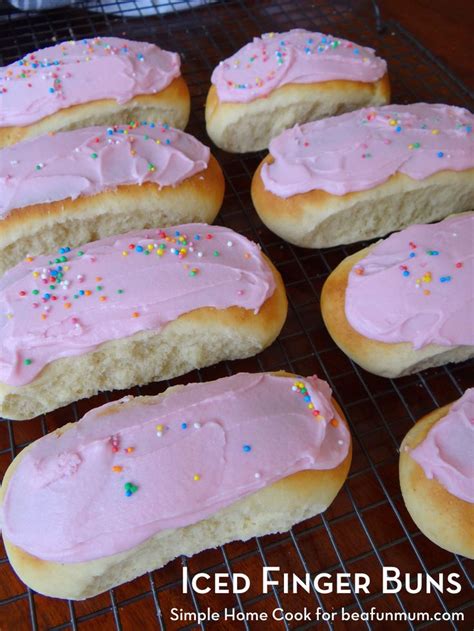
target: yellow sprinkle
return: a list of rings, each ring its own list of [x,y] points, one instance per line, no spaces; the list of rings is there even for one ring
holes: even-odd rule
[[[13,314],[11,313],[9,313],[6,315],[7,319],[11,319],[13,318]]]
[[[152,244],[148,244],[147,249],[151,251],[151,249],[152,251],[154,246]]]
[[[408,147],[409,149],[413,149],[413,144],[409,144]]]
[[[35,271],[34,273],[33,271],[33,277],[36,278],[39,276],[39,272]]]
[[[157,145],[161,144],[161,139],[160,141],[159,139],[155,141],[157,143],[155,144],[159,144]]]
[[[122,255],[124,256],[128,256],[128,252],[124,250],[123,252],[122,250]]]
[[[314,405],[311,403],[309,403],[307,407],[309,408],[307,409],[314,409]]]
[[[201,478],[202,477],[198,474],[196,474],[193,476],[193,480],[195,481],[199,481]]]
[[[35,259],[32,257],[28,257],[24,260],[27,262],[31,262]]]
[[[157,424],[159,425],[156,425],[156,431],[162,432],[164,428],[165,427],[161,424]]]
[[[434,135],[438,135],[440,133],[439,129],[433,129],[431,133]]]
[[[423,282],[427,283],[431,282],[432,278],[431,272],[428,272],[424,274],[422,278]]]
[[[160,249],[159,248],[156,252],[158,256],[163,256],[164,254],[164,250]]]
[[[395,119],[391,119],[389,122],[390,125],[393,126],[397,125],[397,121]]]
[[[64,270],[67,271],[69,271],[70,267],[71,266],[64,266]]]

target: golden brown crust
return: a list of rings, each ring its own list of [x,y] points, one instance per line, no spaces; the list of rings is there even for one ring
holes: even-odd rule
[[[296,124],[341,113],[364,106],[386,104],[390,99],[390,82],[387,74],[376,82],[363,82],[339,80],[305,84],[297,83],[287,84],[277,88],[267,95],[246,103],[220,102],[215,85],[211,85],[207,96],[205,112],[207,132],[216,145],[230,152],[256,151],[267,147],[270,139],[285,129]],[[290,116],[290,110],[295,107],[294,115]]]
[[[226,309],[202,308],[187,312],[158,331],[142,331],[131,336],[105,342],[89,353],[57,359],[48,364],[31,383],[20,386],[10,386],[0,382],[0,415],[6,418],[25,420],[105,390],[121,389],[180,376],[193,369],[211,365],[226,359],[238,359],[255,355],[272,343],[279,333],[286,319],[287,311],[287,299],[284,285],[279,273],[270,261],[263,255],[274,277],[276,288],[271,297],[267,299],[257,314],[250,310],[237,306]],[[51,383],[55,383],[55,388],[51,390]]]
[[[410,451],[423,441],[432,427],[449,413],[452,403],[431,412],[418,421],[405,437],[400,450],[400,458],[399,469],[401,490],[407,509],[418,528],[432,541],[441,547],[451,552],[474,559],[474,505],[451,494],[436,480],[427,478],[421,466],[410,456]]]
[[[444,347],[433,344],[428,345],[418,350],[414,350],[411,343],[386,343],[368,338],[359,333],[351,326],[346,317],[345,308],[345,299],[349,273],[354,266],[370,252],[375,244],[344,259],[330,275],[324,284],[321,296],[321,309],[324,322],[332,338],[342,351],[363,368],[375,374],[387,377],[397,377],[415,372],[424,368],[443,364],[452,361],[463,361],[474,354],[474,347]],[[459,351],[459,358],[454,352]]]
[[[451,171],[441,171],[421,180],[415,180],[407,175],[397,172],[385,182],[368,190],[350,192],[343,195],[334,195],[321,189],[317,189],[285,198],[277,195],[266,189],[261,176],[263,165],[272,163],[274,159],[270,153],[260,163],[252,179],[251,194],[254,206],[263,223],[278,236],[298,246],[318,248],[334,246],[382,236],[391,231],[401,229],[415,222],[427,222],[441,219],[451,213],[471,209],[474,204],[474,168],[459,172]],[[428,201],[418,199],[413,206],[407,196],[406,203],[399,207],[405,193],[418,195],[421,189],[426,190]],[[437,193],[443,187],[449,187],[453,191],[451,207],[444,194],[442,205],[436,203]],[[381,206],[381,220],[376,219],[377,205]],[[463,194],[459,200],[455,196],[457,191]],[[390,211],[391,198],[396,206]],[[465,186],[468,193],[462,191]],[[373,221],[367,221],[371,215]]]
[[[80,599],[90,597],[135,577],[149,570],[157,569],[179,554],[194,554],[203,549],[220,545],[239,538],[245,539],[270,532],[279,531],[280,526],[286,528],[296,522],[291,519],[291,512],[297,515],[302,506],[307,505],[307,511],[300,514],[305,518],[315,515],[314,510],[320,508],[325,509],[334,499],[348,475],[352,456],[352,444],[346,457],[336,468],[328,470],[304,470],[287,477],[249,496],[218,512],[208,519],[187,527],[158,534],[139,546],[123,553],[84,563],[63,564],[44,561],[11,544],[8,540],[4,541],[9,560],[15,571],[26,584],[40,593],[61,598]],[[10,479],[24,454],[32,447],[33,443],[16,457],[7,470],[0,492],[1,503]],[[245,525],[252,521],[251,515],[263,515],[266,511],[270,519],[261,530],[253,523],[249,528]],[[141,397],[130,401],[126,405],[147,404],[167,395],[174,387],[155,397]],[[333,400],[333,404],[347,427],[347,422],[338,404]],[[72,422],[55,431],[59,435],[72,427]],[[282,371],[273,374],[285,377],[296,376]],[[223,533],[218,531],[227,520],[228,526]],[[113,405],[112,413],[118,409]],[[206,523],[209,527],[206,533]]]
[[[208,168],[175,185],[161,188],[151,181],[140,185],[123,185],[94,195],[29,206],[13,210],[2,222],[2,230],[0,234],[0,275],[29,255],[35,256],[52,251],[66,243],[71,248],[88,242],[137,229],[164,227],[186,223],[213,223],[224,199],[225,182],[221,167],[211,154]]]
[[[155,113],[177,110],[176,125],[171,118],[168,122],[172,125],[184,129],[189,118],[190,104],[190,97],[187,85],[183,77],[179,76],[172,81],[165,89],[155,94],[147,94],[135,96],[122,106],[112,99],[104,99],[93,101],[64,108],[30,125],[22,126],[0,127],[0,148],[17,143],[23,140],[54,131],[63,131],[101,123],[88,122],[104,113],[109,121],[107,124],[127,124],[130,120],[130,113],[134,111],[146,111],[152,116],[158,118]]]

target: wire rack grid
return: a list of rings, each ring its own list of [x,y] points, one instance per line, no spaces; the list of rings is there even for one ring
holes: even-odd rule
[[[278,340],[256,358],[219,364],[175,380],[134,389],[132,393],[157,394],[173,383],[212,379],[242,371],[286,369],[302,375],[317,374],[329,382],[350,423],[354,440],[354,457],[349,479],[327,513],[300,524],[287,533],[229,544],[191,557],[178,559],[163,568],[92,599],[75,603],[45,598],[25,588],[12,571],[0,546],[0,631],[58,630],[213,629],[253,629],[257,625],[244,621],[186,623],[172,620],[172,607],[191,612],[234,610],[238,612],[270,612],[279,606],[287,615],[307,608],[324,612],[369,612],[372,607],[382,612],[440,615],[456,612],[464,613],[464,621],[411,620],[391,622],[330,622],[268,621],[264,629],[439,629],[471,629],[474,604],[471,598],[473,563],[437,548],[417,530],[404,507],[398,483],[398,449],[403,436],[420,416],[459,397],[474,381],[471,363],[442,367],[396,380],[381,379],[362,370],[335,347],[322,322],[318,300],[324,280],[339,262],[362,245],[316,250],[302,250],[278,239],[261,224],[252,206],[249,192],[251,177],[263,154],[231,155],[212,147],[226,174],[227,192],[219,221],[258,242],[283,275],[289,299],[289,318]],[[104,0],[90,13],[81,2],[71,8],[45,13],[20,13],[0,3],[0,65],[8,64],[29,51],[64,39],[111,35],[155,42],[182,55],[184,74],[192,93],[192,115],[188,130],[206,143],[203,109],[212,67],[260,32],[302,27],[343,36],[374,47],[389,63],[394,102],[446,102],[472,108],[473,101],[468,89],[396,22],[382,23],[375,2],[342,0],[296,1],[285,0],[259,1],[230,0],[196,7],[195,3],[178,0],[158,4],[157,0]],[[349,594],[312,592],[290,595],[275,587],[268,595],[261,592],[261,566],[279,566],[282,572],[309,573],[367,572],[372,578],[371,594],[357,594],[352,581]],[[0,469],[3,473],[13,457],[31,441],[72,419],[77,420],[90,408],[127,393],[105,393],[34,420],[22,423],[0,422]],[[380,578],[382,565],[396,565],[403,574],[458,572],[462,586],[461,594],[411,593],[414,581],[396,594],[382,593]],[[180,578],[183,565],[192,577],[197,572],[244,572],[251,578],[251,590],[241,595],[198,594],[190,587],[184,595]]]

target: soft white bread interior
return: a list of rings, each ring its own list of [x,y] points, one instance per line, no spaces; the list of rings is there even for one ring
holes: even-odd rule
[[[402,494],[407,509],[418,528],[432,541],[444,549],[474,559],[474,505],[451,494],[435,479],[428,479],[422,468],[410,455],[410,451],[423,441],[432,427],[440,420],[448,414],[451,403],[428,414],[418,421],[414,427],[410,430],[403,441],[400,451],[399,471]]]
[[[173,378],[193,370],[214,364],[220,361],[238,359],[255,355],[273,342],[278,335],[286,319],[287,311],[287,300],[284,286],[280,275],[270,261],[265,259],[273,274],[276,286],[274,293],[262,306],[257,314],[241,307],[231,307],[227,309],[201,308],[188,312],[163,327],[159,332],[143,331],[127,337],[105,342],[89,353],[57,359],[48,364],[31,383],[20,386],[11,386],[0,382],[0,416],[16,420],[23,420],[32,418],[82,398],[93,396],[101,391],[125,388]]]
[[[212,223],[222,204],[225,187],[224,176],[218,163],[212,155],[207,169],[199,172],[175,186],[160,187],[151,181],[140,185],[125,185],[94,195],[29,206],[12,211],[1,223],[0,240],[0,275],[29,255],[33,256],[54,251],[61,246],[74,247],[91,241],[137,229],[169,226],[188,223]]]
[[[385,343],[365,337],[356,331],[348,322],[345,311],[345,298],[348,281],[348,276],[352,268],[369,253],[370,249],[375,246],[370,246],[344,259],[330,275],[324,284],[321,296],[321,311],[326,326],[332,338],[342,351],[363,368],[368,371],[381,376],[390,378],[399,377],[432,367],[452,362],[460,362],[474,356],[474,346],[461,346],[449,347],[432,344],[427,345],[418,350],[414,350],[411,343]]]
[[[341,80],[304,84],[287,84],[276,89],[267,96],[245,103],[220,101],[215,86],[211,86],[207,97],[205,113],[207,133],[216,145],[232,153],[241,153],[261,150],[267,148],[272,138],[296,124],[320,119],[351,111],[366,106],[387,104],[390,99],[390,86],[387,74],[378,81],[371,83]]]
[[[188,123],[190,111],[190,97],[187,85],[183,77],[179,76],[172,81],[164,90],[155,94],[139,95],[122,104],[117,103],[114,99],[102,99],[68,107],[48,116],[31,125],[7,127],[0,128],[0,148],[11,145],[23,140],[50,133],[100,125],[110,126],[128,123],[132,120],[147,120],[167,122],[170,126],[180,129],[184,129]]]
[[[404,228],[415,223],[428,223],[442,219],[454,212],[459,212],[474,209],[474,169],[463,171],[441,171],[422,180],[416,180],[402,173],[396,173],[385,182],[373,188],[338,196],[322,190],[315,190],[285,198],[280,197],[265,189],[261,176],[261,170],[264,163],[271,163],[273,159],[270,154],[262,161],[253,177],[251,191],[254,206],[263,223],[273,232],[290,243],[306,248],[325,248],[383,236],[390,232]]]
[[[10,562],[18,575],[29,587],[45,595],[76,600],[88,598],[128,581],[148,571],[160,568],[179,555],[193,555],[205,549],[219,546],[234,540],[246,540],[256,536],[287,531],[295,524],[324,511],[333,501],[346,479],[351,461],[351,447],[343,462],[334,469],[302,471],[289,476],[248,496],[217,512],[211,517],[186,527],[160,532],[140,545],[122,553],[87,562],[63,564],[43,561],[4,540]],[[0,495],[1,502],[10,479],[27,448],[13,462],[6,473]],[[123,404],[132,408],[157,398],[154,397],[140,397]],[[56,431],[60,434],[67,431],[73,424],[69,424]],[[114,407],[107,407],[107,414],[114,414]],[[344,422],[344,418],[337,404],[332,401]],[[174,388],[170,388],[159,397],[165,396]],[[277,373],[283,376],[291,376],[286,373]]]

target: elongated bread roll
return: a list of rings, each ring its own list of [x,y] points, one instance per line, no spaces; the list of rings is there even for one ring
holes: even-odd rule
[[[138,229],[194,222],[212,223],[222,203],[225,185],[222,171],[207,147],[190,135],[160,123],[133,123],[126,126],[86,128],[33,139],[0,150],[0,274],[26,257],[50,252],[66,243],[71,247],[97,239]]]
[[[301,29],[295,29],[284,33],[269,33],[256,38],[216,67],[213,72],[205,110],[207,132],[216,145],[228,151],[238,153],[261,150],[268,147],[270,140],[286,129],[295,125],[352,110],[368,105],[380,105],[390,101],[390,89],[386,62],[375,55],[373,50],[342,39]]]
[[[451,213],[474,209],[474,116],[465,109],[443,105],[413,104],[368,108],[294,128],[283,133],[270,143],[270,153],[259,166],[252,181],[252,199],[258,214],[265,225],[285,240],[302,247],[323,248],[381,236],[414,223],[439,220]]]
[[[239,374],[212,382],[177,386],[156,397],[127,398],[92,410],[78,423],[71,423],[30,445],[17,457],[7,471],[0,494],[3,517],[3,537],[8,556],[15,571],[28,586],[45,595],[75,599],[88,598],[163,565],[180,554],[190,555],[231,541],[285,531],[298,522],[326,510],[345,481],[351,461],[351,439],[347,424],[326,383],[315,377],[302,378],[285,373]]]
[[[180,73],[180,59],[178,54],[163,50],[152,44],[113,37],[105,37],[65,42],[27,54],[24,58],[0,69],[0,148],[26,139],[52,132],[63,131],[96,125],[126,124],[131,120],[164,121],[174,127],[184,129],[189,119],[190,99],[188,88]]]
[[[12,419],[27,419],[103,390],[120,389],[178,376],[191,370],[219,362],[254,355],[273,342],[282,328],[287,312],[286,294],[280,275],[255,244],[229,229],[198,224],[189,224],[164,230],[138,231],[93,242],[73,251],[63,246],[56,255],[38,257],[12,268],[0,281],[0,415]]]
[[[321,297],[322,314],[327,328],[336,344],[354,361],[368,371],[386,377],[397,377],[450,362],[459,362],[474,356],[474,298],[472,290],[474,275],[474,255],[472,247],[472,237],[474,229],[474,212],[453,216],[437,224],[412,226],[345,259],[331,274],[324,285]]]
[[[406,436],[402,444],[400,454],[400,483],[404,501],[409,512],[418,527],[428,538],[441,547],[454,553],[474,559],[474,472],[473,461],[474,429],[474,388],[465,392],[462,398],[451,404],[435,410],[418,421]]]

